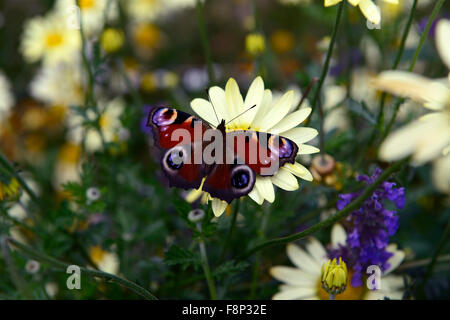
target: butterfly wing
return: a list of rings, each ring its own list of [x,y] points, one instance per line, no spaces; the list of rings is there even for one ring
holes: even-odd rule
[[[161,162],[161,166],[162,170],[168,179],[170,186],[179,187],[184,189],[199,188],[204,177],[206,176],[208,167],[202,161],[198,161],[198,153],[202,151],[202,135],[210,127],[197,118],[189,114],[175,109],[163,107],[158,107],[151,110],[148,119],[147,126],[151,127],[155,143],[162,151]],[[202,132],[195,132],[197,130]]]
[[[227,141],[234,141],[233,145],[227,148],[233,148],[234,153],[238,159],[243,159],[244,163],[252,169],[257,174],[261,176],[273,176],[278,172],[279,168],[288,163],[294,164],[298,151],[298,147],[296,143],[289,139],[273,134],[248,130],[240,130],[227,133]]]

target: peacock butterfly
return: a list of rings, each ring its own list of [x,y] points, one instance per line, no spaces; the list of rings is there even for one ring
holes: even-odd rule
[[[179,187],[185,189],[197,189],[202,185],[202,190],[209,193],[212,197],[220,199],[230,203],[235,199],[250,193],[255,184],[256,176],[272,176],[286,163],[294,163],[299,148],[292,140],[272,134],[249,130],[226,131],[226,124],[224,119],[216,128],[192,115],[175,109],[164,107],[156,107],[151,109],[148,117],[147,126],[151,128],[155,145],[163,151],[160,162],[162,170],[167,177],[171,187]]]

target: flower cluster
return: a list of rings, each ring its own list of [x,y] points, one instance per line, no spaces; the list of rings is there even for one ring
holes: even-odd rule
[[[365,202],[359,209],[352,212],[347,219],[348,225],[347,231],[348,235],[345,245],[341,245],[336,249],[330,251],[330,257],[338,257],[342,256],[354,272],[353,276],[351,280],[353,286],[360,286],[362,283],[362,274],[369,265],[379,265],[382,271],[388,270],[389,266],[388,260],[392,257],[392,253],[386,250],[389,244],[389,238],[394,235],[399,226],[398,217],[395,210],[386,209],[385,200],[391,200],[398,209],[403,208],[405,201],[404,188],[395,188],[396,184],[392,182],[383,182]],[[348,205],[351,201],[359,196],[360,192],[355,193],[341,194],[336,207],[341,210]],[[368,186],[376,180],[382,171],[378,168],[372,176],[360,175],[357,177],[357,181],[364,181]]]

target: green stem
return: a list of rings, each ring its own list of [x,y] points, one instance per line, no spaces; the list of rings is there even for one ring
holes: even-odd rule
[[[93,73],[91,69],[89,61],[86,54],[86,37],[84,31],[83,25],[83,21],[80,4],[80,0],[76,0],[76,4],[79,10],[80,10],[79,19],[80,34],[82,43],[82,47],[81,51],[82,59],[84,66],[87,72],[88,78],[88,85],[87,90],[85,94],[85,104],[87,105],[95,102],[94,95],[93,96],[94,78]]]
[[[211,85],[215,83],[215,79],[214,70],[212,62],[212,56],[209,44],[207,31],[205,22],[204,13],[204,8],[202,0],[197,0],[196,4],[197,18],[199,26],[202,44],[204,52],[205,57],[207,62],[208,73],[210,84]]]
[[[199,242],[199,246],[202,262],[202,264],[208,287],[210,294],[211,299],[213,300],[217,300],[216,288],[215,287],[214,281],[212,276],[208,260],[208,258],[205,244],[202,238]],[[197,228],[200,232],[201,230],[201,224],[197,222]]]
[[[333,51],[337,36],[337,34],[342,14],[344,5],[345,5],[345,1],[339,2],[337,14],[334,27],[327,54],[324,66],[322,70],[321,77],[320,75],[318,86],[315,93],[313,101],[311,105],[313,109],[308,119],[308,123],[312,116],[312,114],[316,108],[316,105],[319,98],[324,81],[328,73],[329,65]]]
[[[240,205],[240,199],[237,199],[235,203],[235,206],[233,211],[231,223],[229,228],[228,231],[224,245],[220,256],[218,261],[222,261],[226,253],[226,251],[228,247],[232,237],[232,234],[235,228],[237,217]]]
[[[23,179],[16,171],[14,168],[4,156],[4,155],[0,153],[0,165],[4,167],[14,178],[16,178],[19,183],[24,190],[30,197],[34,202],[39,203],[38,199],[36,195],[27,184]]]
[[[106,281],[110,281],[118,284],[129,289],[138,295],[148,300],[158,300],[152,293],[140,286],[126,279],[119,277],[115,275],[100,271],[80,267],[81,272],[89,277],[102,279]],[[42,253],[38,252],[31,248],[11,238],[8,238],[7,241],[17,248],[23,253],[28,256],[40,262],[48,265],[57,269],[66,270],[70,265]]]
[[[419,292],[424,293],[425,286],[428,280],[431,276],[433,273],[434,268],[437,262],[438,258],[439,255],[444,248],[448,239],[450,235],[450,221],[448,221],[443,233],[442,237],[434,254],[429,265],[428,266],[424,277],[419,287]]]
[[[358,209],[366,199],[370,197],[379,185],[388,178],[393,173],[401,169],[401,167],[409,160],[407,159],[395,163],[388,168],[377,178],[375,182],[368,186],[362,194],[343,209],[327,219],[301,232],[287,236],[273,239],[266,241],[252,248],[245,253],[239,256],[238,259],[245,259],[257,252],[270,246],[284,244],[301,239],[335,223],[341,219],[347,216],[353,211]]]
[[[418,0],[414,0],[409,15],[405,29],[403,33],[399,49],[393,65],[392,70],[396,70],[401,59],[404,51],[406,40],[410,30],[415,12]],[[382,132],[384,124],[385,118],[384,110],[385,102],[387,95],[384,91],[380,101],[379,109],[378,122],[379,131]],[[374,129],[374,133],[376,132]],[[373,139],[375,134],[372,139]]]
[[[445,1],[446,0],[438,0],[435,5],[431,14],[428,20],[424,31],[420,38],[418,46],[415,51],[408,70],[410,73],[414,68],[423,46],[433,22],[438,14],[441,8]],[[399,97],[394,108],[394,112],[387,126],[385,131],[383,132],[382,141],[386,138],[392,128],[399,110],[400,106],[404,103],[404,99]]]

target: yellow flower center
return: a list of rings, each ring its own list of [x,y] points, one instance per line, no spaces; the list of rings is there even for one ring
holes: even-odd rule
[[[89,249],[89,255],[93,262],[97,265],[101,263],[106,252],[99,246],[94,246]]]
[[[80,9],[83,10],[89,9],[93,7],[95,4],[95,0],[80,0],[79,3]]]
[[[63,43],[64,38],[63,37],[60,33],[55,32],[47,35],[46,42],[46,46],[52,48],[59,46]]]
[[[108,118],[104,115],[103,115],[101,116],[100,116],[99,120],[99,124],[100,128],[102,128],[103,129],[108,127],[110,122]]]
[[[148,48],[154,48],[158,43],[160,39],[160,32],[158,28],[152,24],[141,24],[135,28],[133,32],[133,36],[134,40],[138,46]]]
[[[365,296],[368,291],[368,289],[363,285],[359,287],[353,287],[350,280],[351,280],[353,273],[351,270],[348,270],[348,279],[349,279],[346,290],[342,293],[335,296],[335,300],[363,300]],[[317,295],[320,300],[329,300],[329,295],[322,287],[322,282],[319,277],[317,284]]]
[[[69,143],[66,143],[61,149],[59,153],[59,160],[64,162],[67,163],[76,163],[79,161],[81,154],[81,150],[80,146]]]

